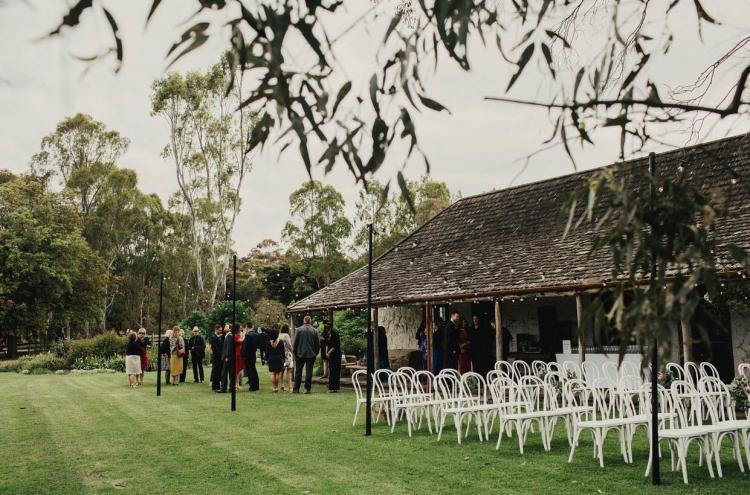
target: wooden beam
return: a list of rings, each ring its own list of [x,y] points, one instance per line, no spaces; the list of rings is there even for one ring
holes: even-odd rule
[[[379,346],[378,331],[377,331],[379,323],[378,322],[378,308],[372,308],[373,342],[373,355],[374,357],[373,370],[376,371],[379,369]]]
[[[693,360],[692,349],[692,335],[691,322],[688,320],[681,320],[682,347],[682,351],[683,363]]]
[[[582,364],[585,360],[585,323],[583,320],[583,306],[582,297],[581,293],[575,293],[576,309],[577,318],[578,326],[577,333],[579,356],[579,360]]]
[[[432,327],[433,325],[432,306],[428,301],[425,305],[425,324],[426,346],[427,358],[426,362],[427,370],[432,371],[433,354],[432,345]]]
[[[503,347],[503,337],[502,314],[502,309],[500,299],[495,300],[494,307],[494,314],[496,334],[495,337],[496,357],[496,361],[502,360],[504,350]]]

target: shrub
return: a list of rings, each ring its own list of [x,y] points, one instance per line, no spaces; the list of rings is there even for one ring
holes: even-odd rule
[[[207,315],[203,312],[198,310],[194,310],[180,323],[180,327],[186,332],[188,336],[192,335],[192,328],[197,327],[200,329],[205,338],[210,330],[208,327],[208,320]]]
[[[256,304],[253,319],[253,324],[265,328],[278,328],[285,323],[285,306],[281,302],[266,298],[261,298]]]
[[[214,306],[212,310],[207,315],[207,324],[209,331],[213,331],[215,325],[222,325],[232,322],[232,301],[222,301]],[[250,318],[250,312],[246,303],[242,301],[236,301],[236,322],[242,324],[246,323]]]
[[[65,359],[50,353],[46,353],[30,356],[24,356],[12,362],[6,364],[0,367],[0,371],[5,372],[22,372],[32,374],[38,374],[49,373],[65,368]]]
[[[91,357],[100,357],[105,358],[125,354],[126,339],[112,332],[109,332],[90,339],[75,340],[70,343],[67,355],[67,361],[69,365],[79,359]]]
[[[70,346],[70,341],[66,340],[60,340],[53,343],[50,347],[50,352],[60,357],[67,358],[69,352]]]
[[[125,368],[125,357],[121,355],[119,356],[114,356],[106,358],[105,357],[93,356],[78,358],[72,363],[72,369],[77,370],[89,370],[108,369],[116,371],[124,372]]]
[[[345,310],[347,311],[336,312],[334,316],[334,326],[336,330],[340,335],[342,351],[344,354],[355,355],[363,358],[366,352],[367,342],[364,333],[367,326],[367,321],[366,312],[355,310]]]

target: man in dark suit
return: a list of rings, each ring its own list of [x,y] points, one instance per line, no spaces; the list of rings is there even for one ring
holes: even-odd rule
[[[444,358],[445,368],[458,369],[459,341],[458,337],[459,333],[458,327],[461,317],[459,312],[453,311],[451,314],[450,319],[445,326],[445,333],[443,337],[445,340],[445,351]]]
[[[212,390],[219,391],[221,387],[222,361],[221,357],[223,345],[223,337],[221,325],[215,325],[214,332],[209,338],[209,342],[211,349],[211,376],[210,378]]]
[[[225,326],[225,331],[221,355],[222,361],[221,390],[218,392],[226,393],[227,391],[229,379],[233,372],[234,358],[235,354],[234,347],[236,343],[234,336],[239,330],[239,324],[235,324],[234,328],[230,328],[227,332],[229,325]],[[236,375],[235,377],[235,385],[236,383]]]
[[[188,350],[189,350],[192,363],[193,373],[195,383],[203,383],[204,379],[203,360],[205,356],[205,341],[198,327],[194,327],[192,336],[188,342]]]
[[[259,379],[256,367],[256,360],[258,345],[258,334],[254,331],[252,322],[248,322],[247,325],[248,329],[245,335],[240,354],[243,360],[245,374],[248,380],[249,390],[251,392],[259,390]]]

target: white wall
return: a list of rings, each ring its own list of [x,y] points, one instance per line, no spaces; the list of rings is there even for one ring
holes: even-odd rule
[[[750,316],[734,312],[730,312],[731,322],[731,333],[733,348],[735,370],[740,363],[750,363]]]

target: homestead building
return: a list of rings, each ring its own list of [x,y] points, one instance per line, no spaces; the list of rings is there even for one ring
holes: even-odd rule
[[[592,232],[582,227],[563,236],[565,221],[562,209],[571,192],[584,185],[596,170],[592,170],[460,199],[373,262],[373,303],[379,324],[388,328],[389,350],[415,350],[415,332],[423,318],[432,319],[456,309],[471,322],[471,315],[482,314],[511,331],[510,359],[577,360],[584,355],[587,360],[617,360],[618,342],[602,342],[585,320],[579,333],[579,319],[584,321],[588,301],[612,283],[610,251],[606,246],[591,254]],[[719,266],[728,279],[737,279],[740,267],[730,259],[725,246],[733,243],[750,250],[750,133],[656,155],[657,175],[684,174],[706,188],[720,188],[730,201],[729,215],[721,220],[717,229]],[[671,349],[673,360],[681,359],[684,343],[692,341],[692,359],[713,361],[724,379],[732,379],[736,363],[750,361],[750,318],[741,308],[715,307],[708,302],[696,312],[695,321],[674,328]],[[291,314],[367,307],[367,265],[288,307]],[[648,168],[647,157],[618,164],[623,175]],[[638,344],[629,346],[625,359],[641,362]],[[708,330],[710,342],[700,339],[699,325]]]

